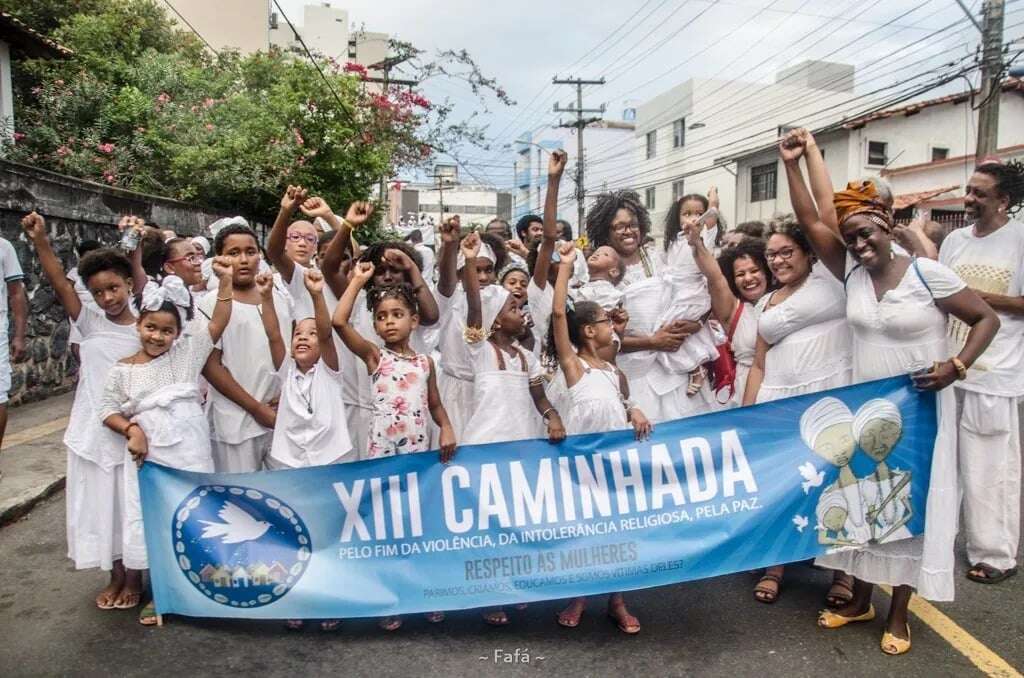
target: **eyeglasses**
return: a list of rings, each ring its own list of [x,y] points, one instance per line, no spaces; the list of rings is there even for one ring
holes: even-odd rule
[[[605,317],[605,318],[597,320],[585,324],[592,325],[607,323],[611,325],[613,322],[611,317]]]
[[[305,241],[307,244],[314,245],[317,243],[317,239],[314,235],[295,233],[289,233],[286,238],[290,241],[295,242]]]
[[[639,231],[639,225],[634,223],[630,223],[628,224],[623,224],[613,225],[611,229],[613,233],[621,234],[630,231]]]
[[[171,264],[181,261],[185,261],[189,264],[195,265],[196,264],[201,264],[204,260],[204,256],[197,254],[191,254],[169,259],[164,263]]]
[[[765,251],[765,257],[768,262],[771,262],[777,260],[786,261],[790,260],[795,253],[796,249],[792,247],[787,247],[777,251]]]

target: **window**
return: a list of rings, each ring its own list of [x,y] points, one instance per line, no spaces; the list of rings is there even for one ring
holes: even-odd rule
[[[674,121],[673,126],[673,148],[679,148],[684,146],[685,142],[685,118]]]
[[[931,159],[933,162],[937,161],[946,160],[949,156],[949,148],[933,146],[931,149]]]
[[[655,157],[656,153],[656,130],[652,130],[646,134],[646,158],[649,159]]]
[[[645,190],[645,207],[650,210],[656,208],[656,191],[655,187],[650,187]]]
[[[868,141],[868,151],[867,164],[871,166],[884,166],[888,163],[887,146],[887,142]]]
[[[777,187],[777,164],[774,160],[773,162],[757,166],[751,167],[751,202],[755,202],[775,199]]]
[[[672,183],[672,201],[675,202],[684,195],[685,195],[684,180],[677,180]]]

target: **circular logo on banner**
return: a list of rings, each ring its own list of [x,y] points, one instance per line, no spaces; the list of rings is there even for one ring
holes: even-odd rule
[[[307,568],[313,550],[308,531],[299,515],[281,500],[264,492],[245,487],[212,485],[198,487],[181,502],[174,515],[172,529],[178,565],[191,584],[213,601],[230,607],[251,608],[274,603],[295,586]]]

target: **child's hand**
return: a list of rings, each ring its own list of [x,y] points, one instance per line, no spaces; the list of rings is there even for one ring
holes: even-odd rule
[[[525,260],[529,255],[529,250],[524,243],[516,239],[505,241],[506,249],[509,251],[513,252],[521,257]]]
[[[373,276],[375,268],[372,262],[359,262],[353,270],[352,276],[354,281],[361,286],[365,285]]]
[[[303,202],[298,206],[300,211],[306,216],[312,219],[320,218],[325,218],[333,214],[332,210],[326,201],[319,197],[310,197]]]
[[[682,218],[681,223],[681,229],[688,243],[692,247],[696,246],[701,242],[702,229],[698,223],[700,217],[691,215],[687,215]]]
[[[233,273],[233,266],[235,258],[230,256],[223,255],[221,256],[215,256],[212,261],[212,270],[218,279],[230,278]]]
[[[548,176],[560,177],[563,173],[567,163],[567,153],[563,150],[559,149],[552,152],[549,158],[548,169]]]
[[[612,309],[608,314],[609,317],[612,321],[612,325],[613,329],[620,337],[624,336],[629,320],[629,315],[627,310],[620,306]]]
[[[443,223],[440,229],[441,237],[443,243],[451,244],[458,243],[461,230],[460,217],[456,215]]]
[[[139,217],[126,215],[119,220],[118,226],[118,230],[122,232],[130,229],[135,231],[141,235],[144,234],[145,228],[145,221]]]
[[[566,433],[563,423],[557,411],[551,411],[547,419],[547,431],[549,440],[552,444],[558,443],[565,439]]]
[[[713,185],[709,187],[707,197],[708,197],[709,207],[714,207],[718,208],[720,203],[718,191],[717,186]]]
[[[635,432],[637,440],[642,441],[647,440],[653,431],[654,427],[641,410],[635,406],[629,409],[629,418]]]
[[[262,426],[266,428],[273,429],[276,423],[276,409],[268,403],[261,403],[255,411],[251,413],[254,419]]]
[[[574,264],[577,255],[577,251],[574,243],[570,241],[560,243],[558,247],[558,251],[560,258],[560,265],[572,268]]]
[[[256,288],[262,299],[268,299],[272,297],[274,284],[272,272],[265,272],[257,275],[254,282]]]
[[[144,432],[137,424],[129,428],[128,433],[128,437],[127,448],[137,466],[141,466],[148,454],[148,441]]]
[[[480,236],[476,231],[472,232],[463,239],[460,245],[461,252],[466,260],[477,257],[480,250]]]
[[[304,278],[305,287],[313,297],[322,293],[324,288],[324,277],[321,271],[315,268],[311,268],[306,270]]]
[[[382,259],[391,266],[402,271],[409,271],[415,267],[415,263],[404,251],[397,249],[386,249],[382,255]]]
[[[289,185],[281,199],[281,208],[291,213],[302,203],[307,199],[307,190],[300,186]]]
[[[372,214],[374,209],[372,203],[365,201],[356,201],[350,205],[347,211],[345,219],[351,226],[353,230],[358,228],[366,223]]]
[[[27,215],[21,220],[21,224],[28,238],[35,241],[46,237],[45,226],[45,222],[42,216],[34,211]]]
[[[454,457],[456,450],[456,439],[453,430],[449,424],[441,427],[439,438],[440,452],[440,456],[441,462],[447,464]]]

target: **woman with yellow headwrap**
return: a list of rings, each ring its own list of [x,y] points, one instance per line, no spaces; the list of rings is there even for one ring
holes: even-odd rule
[[[853,333],[853,366],[855,383],[913,372],[917,388],[939,391],[939,431],[935,444],[923,536],[820,557],[817,563],[855,576],[854,597],[844,608],[820,613],[818,624],[826,629],[872,618],[871,597],[873,583],[893,585],[893,598],[880,648],[887,654],[901,654],[911,649],[907,610],[913,590],[932,601],[953,599],[954,542],[957,508],[955,398],[948,386],[961,377],[992,340],[999,323],[993,311],[948,268],[930,259],[914,259],[893,249],[893,213],[880,201],[873,181],[852,183],[835,194],[820,151],[808,130],[791,131],[780,143],[780,154],[785,165],[794,211],[820,260],[846,285],[847,317]],[[968,340],[959,355],[949,357],[945,333],[948,313],[972,327]],[[806,161],[811,190],[805,185],[799,159]]]

